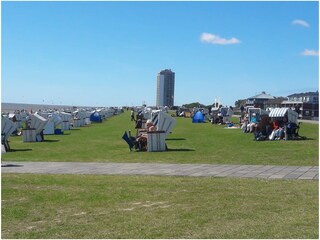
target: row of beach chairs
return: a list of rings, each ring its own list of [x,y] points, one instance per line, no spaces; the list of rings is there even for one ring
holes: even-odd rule
[[[2,114],[1,123],[1,145],[2,143],[1,154],[10,151],[9,138],[12,135],[22,135],[23,142],[40,142],[44,140],[44,135],[59,134],[63,134],[63,130],[69,130],[73,128],[76,128],[91,124],[91,122],[101,122],[114,115],[117,113],[115,109],[112,108],[108,109],[82,110],[77,110],[71,113],[55,111],[40,111],[33,114],[26,111],[17,111],[14,113],[6,114]]]

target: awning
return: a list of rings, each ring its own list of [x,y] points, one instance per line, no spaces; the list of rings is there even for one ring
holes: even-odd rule
[[[287,112],[289,108],[274,108],[276,109],[272,109],[269,114],[269,117],[284,117]]]

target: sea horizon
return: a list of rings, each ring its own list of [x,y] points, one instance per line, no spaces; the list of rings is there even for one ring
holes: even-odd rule
[[[45,104],[24,103],[17,103],[1,102],[1,112],[7,112],[11,113],[15,111],[16,110],[20,110],[33,111],[33,112],[41,110],[53,109],[60,110],[64,109],[83,108],[93,108],[102,107],[100,106],[81,106],[73,105]]]

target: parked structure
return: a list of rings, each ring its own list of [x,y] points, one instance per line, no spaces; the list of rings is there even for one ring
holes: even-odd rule
[[[158,73],[157,80],[157,94],[156,103],[157,107],[162,107],[166,106],[170,107],[174,106],[174,93],[175,77],[175,73],[170,70],[172,69],[165,69]]]

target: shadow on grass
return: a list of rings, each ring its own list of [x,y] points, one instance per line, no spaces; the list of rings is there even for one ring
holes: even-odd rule
[[[165,140],[167,141],[170,140],[168,141],[173,140],[187,140],[184,138],[170,138]]]
[[[80,128],[73,128],[71,129],[70,130],[70,131],[81,130]]]
[[[310,140],[316,140],[314,138],[310,138],[306,137],[305,139],[300,139],[297,141]]]
[[[19,152],[22,151],[20,152],[28,151],[32,151],[32,149],[10,149],[10,152]]]
[[[61,140],[44,140],[41,142],[59,142]]]
[[[57,136],[71,135],[71,133],[65,133],[65,132],[62,134],[53,134]]]
[[[316,140],[316,139],[303,136],[302,137],[295,139],[289,139],[286,141],[303,141]]]
[[[193,149],[167,149],[167,151],[196,151]]]

